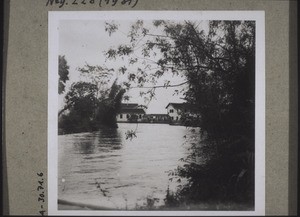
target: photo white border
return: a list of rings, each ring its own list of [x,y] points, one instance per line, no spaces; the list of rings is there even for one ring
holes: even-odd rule
[[[226,216],[265,215],[265,12],[263,11],[100,11],[76,11],[62,12],[52,11],[48,13],[48,97],[48,215],[63,215],[80,216],[84,215],[97,216],[118,216],[122,215],[127,216],[161,216],[165,215],[172,216],[197,216],[201,215],[210,216]],[[158,19],[165,20],[182,20],[186,19],[205,20],[251,20],[256,21],[256,48],[255,61],[256,65],[255,84],[255,211],[110,211],[88,210],[58,210],[58,206],[57,202],[58,198],[58,125],[57,127],[58,119],[58,65],[59,47],[58,43],[59,35],[59,20],[136,20],[138,19],[145,20],[153,20]]]

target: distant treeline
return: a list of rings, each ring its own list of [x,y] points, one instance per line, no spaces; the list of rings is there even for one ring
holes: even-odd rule
[[[107,60],[125,62],[129,60],[130,72],[125,65],[118,69],[121,74],[128,74],[128,82],[121,87],[114,83],[111,89],[107,88],[101,91],[102,84],[98,82],[90,83],[82,82],[72,85],[71,89],[66,96],[66,111],[62,111],[59,123],[60,133],[67,133],[93,130],[102,125],[116,127],[116,114],[119,108],[124,92],[130,88],[131,83],[143,88],[145,83],[152,82],[154,86],[147,92],[150,100],[155,97],[155,90],[160,86],[155,86],[159,78],[164,75],[185,77],[187,89],[184,93],[184,100],[191,105],[191,111],[197,116],[183,116],[183,121],[189,126],[201,127],[202,141],[191,144],[189,156],[183,159],[184,165],[178,168],[170,174],[170,178],[179,182],[183,178],[189,181],[174,192],[167,191],[166,200],[166,205],[172,207],[182,204],[195,204],[210,201],[216,204],[228,202],[246,204],[250,209],[254,209],[254,193],[255,137],[255,21],[207,21],[208,30],[203,30],[201,22],[193,21],[179,21],[153,20],[153,29],[146,26],[142,20],[138,20],[132,26],[128,34],[129,42],[108,50],[106,54]],[[81,71],[90,75],[94,73],[103,77],[107,71],[114,70],[96,66],[87,66]],[[118,24],[106,22],[106,30],[110,34],[117,34]],[[208,159],[204,162],[198,162],[204,155]],[[169,88],[170,81],[166,81],[164,88]]]
[[[110,87],[108,82],[109,74],[104,72],[100,77],[97,74],[98,68],[91,67],[87,65],[88,69],[84,68],[80,69],[82,73],[86,73],[90,81],[81,81],[73,83],[65,96],[65,106],[58,112],[58,134],[66,134],[84,132],[94,131],[102,127],[108,127],[115,128],[117,127],[116,118],[116,114],[120,109],[121,103],[125,90],[118,85],[116,79]],[[59,56],[59,94],[62,94],[65,90],[65,85],[68,78],[68,66],[64,56]]]

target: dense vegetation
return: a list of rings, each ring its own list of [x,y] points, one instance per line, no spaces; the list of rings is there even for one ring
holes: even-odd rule
[[[240,202],[254,204],[254,105],[255,87],[254,83],[255,75],[255,28],[253,22],[235,22],[210,22],[210,30],[208,35],[201,34],[194,25],[188,23],[180,28],[182,33],[175,39],[175,44],[179,45],[178,57],[181,62],[172,61],[176,66],[187,69],[185,75],[188,81],[189,88],[185,95],[185,99],[191,106],[191,110],[200,115],[189,120],[193,124],[200,124],[203,134],[202,143],[193,145],[191,155],[185,161],[185,166],[176,170],[176,176],[188,178],[189,183],[181,188],[175,196],[178,201],[192,202],[212,200]],[[197,157],[206,156],[210,159],[206,163],[197,164]],[[173,55],[169,49],[168,56]]]
[[[122,72],[128,74],[129,81],[126,85],[129,89],[131,84],[136,84],[140,87],[149,82],[153,85],[149,91],[143,94],[155,94],[157,80],[167,74],[184,77],[187,81],[178,85],[166,81],[164,87],[187,85],[188,89],[185,93],[185,99],[190,106],[189,113],[184,116],[184,121],[187,126],[201,126],[202,141],[196,144],[191,144],[191,154],[185,159],[181,159],[185,162],[184,167],[180,167],[170,174],[179,180],[184,177],[188,182],[180,187],[177,192],[167,192],[166,204],[172,206],[211,201],[223,203],[231,201],[234,203],[247,204],[249,209],[254,207],[254,132],[255,74],[255,21],[212,21],[205,23],[187,21],[179,22],[157,20],[152,23],[155,28],[150,28],[141,20],[132,25],[129,33],[130,43],[121,45],[107,51],[107,58],[113,60],[119,57],[128,58],[132,73],[125,67],[119,68]],[[107,31],[111,34],[116,31],[118,25],[113,23],[107,23]],[[198,162],[197,158],[202,160],[205,156],[206,161]]]
[[[60,54],[58,59],[59,61],[59,69],[58,73],[59,77],[58,86],[58,93],[61,94],[65,91],[65,84],[68,79],[69,81],[69,76],[68,78],[69,72],[69,67],[65,58],[65,56],[60,56]]]
[[[110,73],[101,73],[101,75],[98,75],[99,69],[87,65],[83,68],[79,69],[82,73],[85,73],[87,77],[86,81],[81,81],[73,83],[70,88],[65,97],[65,106],[59,113],[59,122],[58,124],[59,134],[64,134],[73,133],[94,131],[102,127],[117,128],[116,115],[120,109],[121,103],[125,90],[118,85],[116,79],[109,87]]]
[[[182,84],[187,86],[184,97],[189,107],[189,112],[184,116],[183,121],[188,127],[195,126],[200,127],[202,140],[197,143],[190,144],[190,154],[186,159],[182,159],[185,165],[170,173],[171,179],[179,181],[184,178],[188,182],[182,185],[176,192],[167,191],[166,206],[178,206],[196,204],[202,202],[247,204],[250,209],[254,206],[254,111],[255,101],[255,21],[220,21],[194,22],[190,21],[178,22],[155,20],[151,26],[139,20],[132,25],[128,34],[129,42],[110,49],[106,53],[106,60],[117,61],[119,57],[125,64],[117,69],[108,69],[104,67],[87,65],[79,70],[84,74],[88,74],[90,82],[80,82],[73,84],[66,96],[66,106],[61,113],[59,127],[62,133],[78,132],[94,130],[103,125],[112,127],[116,127],[116,114],[126,90],[137,87],[145,89],[140,95],[145,96],[150,100],[154,97],[156,88],[180,87]],[[127,81],[120,84],[116,81],[109,87],[106,79],[110,72],[117,72],[128,77]],[[165,81],[164,85],[158,86],[156,82],[165,75],[178,76],[185,78],[185,82],[178,84],[173,84],[169,81]],[[118,31],[118,25],[112,22],[106,24],[105,30],[111,35]]]

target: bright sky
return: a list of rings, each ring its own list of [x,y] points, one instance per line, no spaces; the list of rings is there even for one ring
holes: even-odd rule
[[[80,81],[79,72],[75,69],[78,67],[83,67],[85,63],[92,65],[102,65],[104,64],[108,67],[115,67],[116,69],[121,66],[128,65],[126,61],[105,62],[104,52],[108,50],[110,47],[129,42],[129,38],[125,35],[129,31],[129,27],[132,21],[117,21],[116,23],[120,24],[118,31],[110,36],[105,30],[104,21],[98,20],[93,20],[89,21],[83,20],[64,20],[60,22],[59,29],[59,54],[64,55],[70,67],[69,74],[70,80],[67,82],[66,89],[67,90],[73,82]],[[173,95],[175,88],[160,88],[155,91],[156,95],[156,99],[153,99],[148,106],[147,113],[167,113],[165,108],[169,102],[183,102],[182,95]],[[139,89],[133,89],[127,93],[131,98],[129,103],[134,103],[145,104],[144,100],[145,99],[139,96]],[[162,77],[162,81],[167,79],[171,81],[171,84],[176,84],[184,82],[184,78],[176,76],[171,77],[166,76]],[[63,107],[63,102],[64,94],[60,96],[60,107]]]

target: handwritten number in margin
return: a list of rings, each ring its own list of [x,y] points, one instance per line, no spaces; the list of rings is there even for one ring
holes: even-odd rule
[[[112,6],[115,6],[117,4],[118,0],[112,0]]]
[[[138,1],[139,0],[136,0],[135,4],[131,7],[133,8],[137,5]]]
[[[38,186],[37,189],[37,191],[43,190],[45,189],[41,186]]]
[[[45,202],[44,198],[39,197],[38,200],[38,202],[42,201],[44,203]]]

